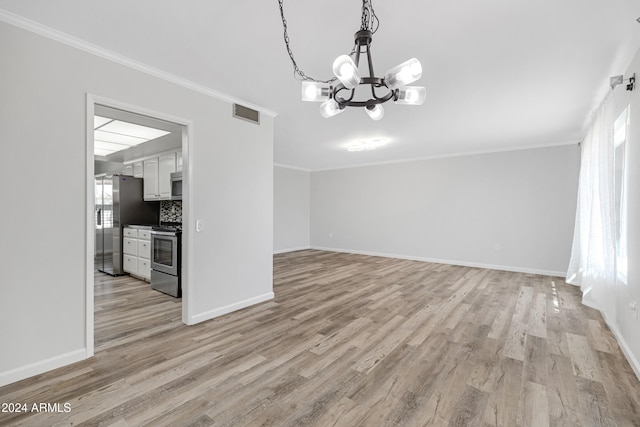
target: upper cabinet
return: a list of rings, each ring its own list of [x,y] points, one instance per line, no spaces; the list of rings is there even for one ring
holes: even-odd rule
[[[164,154],[158,157],[145,160],[143,166],[144,190],[144,200],[148,201],[153,200],[171,200],[171,189],[170,174],[181,169],[182,163],[182,157],[181,152],[174,152],[172,153]],[[177,169],[179,164],[180,169]]]
[[[137,162],[129,163],[125,164],[123,169],[122,171],[122,175],[132,176],[138,178],[143,178],[143,161],[135,161]]]
[[[143,178],[144,200],[159,200],[160,196],[158,186],[158,174],[159,168],[158,164],[159,160],[158,158],[152,158],[144,161],[143,166]]]
[[[143,167],[143,161],[137,161],[133,163],[133,176],[139,178],[144,178]]]
[[[160,199],[163,200],[171,200],[171,191],[170,174],[176,171],[176,153],[172,153],[165,155],[159,157],[159,163],[158,184]]]

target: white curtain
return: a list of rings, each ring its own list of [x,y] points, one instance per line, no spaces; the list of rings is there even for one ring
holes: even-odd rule
[[[579,286],[582,290],[584,303],[601,311],[611,319],[615,319],[615,293],[613,289],[616,285],[615,262],[615,243],[616,229],[615,218],[614,153],[613,98],[611,91],[599,109],[593,122],[582,144],[581,167],[580,171],[576,218],[571,258],[567,274],[567,282]]]

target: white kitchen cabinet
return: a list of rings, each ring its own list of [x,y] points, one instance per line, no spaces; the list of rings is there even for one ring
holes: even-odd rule
[[[122,175],[132,176],[134,175],[133,166],[132,164],[125,164],[124,167],[122,171]]]
[[[138,259],[136,256],[124,254],[123,257],[123,270],[131,274],[136,275],[138,274]]]
[[[133,163],[133,176],[137,178],[144,178],[144,170],[143,161],[138,161]]]
[[[151,265],[150,260],[151,253],[150,246],[150,229],[127,227],[123,230],[123,270],[139,278],[150,280]]]
[[[138,240],[137,243],[138,244],[137,249],[137,253],[138,257],[149,259],[150,257],[150,241]]]
[[[138,235],[138,256],[137,269],[138,267],[137,275],[143,279],[150,280],[151,265],[150,260],[151,253],[150,246],[150,230],[144,230],[140,229]]]
[[[150,260],[148,259],[138,258],[138,276],[147,280],[148,282],[150,279],[150,273],[151,269]]]
[[[138,240],[139,239],[135,238],[124,237],[123,240],[123,253],[126,254],[136,256],[138,255]]]
[[[177,152],[176,155],[176,172],[181,172],[182,170],[182,162],[183,164],[182,154],[181,152]]]
[[[129,227],[125,228],[123,232],[123,236],[126,238],[132,238],[137,239],[138,235],[138,230],[134,228],[127,228]]]
[[[126,227],[123,231],[123,270],[131,274],[136,275],[138,274],[138,255],[137,257],[138,248],[137,229]]]
[[[176,153],[171,153],[159,157],[158,188],[159,190],[160,200],[171,200],[171,189],[170,174],[176,171]]]
[[[145,201],[150,200],[159,200],[160,196],[158,188],[158,164],[159,158],[152,158],[144,161],[143,166],[143,197]]]
[[[180,153],[172,152],[174,153],[165,154],[158,157],[145,160],[143,166],[144,190],[144,200],[171,200],[171,189],[170,174],[176,171],[177,157],[181,157]]]

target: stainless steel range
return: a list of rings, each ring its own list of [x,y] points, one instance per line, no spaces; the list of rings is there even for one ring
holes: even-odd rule
[[[181,297],[181,248],[182,226],[180,223],[163,223],[159,226],[153,226],[151,233],[151,288],[178,298]]]

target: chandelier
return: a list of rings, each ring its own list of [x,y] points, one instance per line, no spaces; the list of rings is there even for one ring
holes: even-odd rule
[[[426,88],[421,86],[407,86],[420,78],[422,74],[422,66],[415,57],[387,71],[383,78],[375,76],[371,52],[372,35],[378,30],[379,20],[375,14],[371,0],[363,0],[361,29],[354,34],[355,44],[350,54],[338,56],[332,65],[335,77],[329,80],[319,80],[309,77],[300,70],[294,58],[287,30],[287,25],[283,10],[283,0],[279,0],[280,10],[284,31],[284,38],[287,50],[293,65],[295,78],[302,80],[302,101],[321,102],[320,112],[323,117],[328,118],[341,113],[348,107],[363,107],[372,120],[380,120],[384,114],[383,103],[392,100],[397,104],[412,105],[422,105],[426,96]],[[368,76],[362,76],[359,70],[361,56],[366,57]],[[356,98],[356,90],[365,93],[365,98]]]

